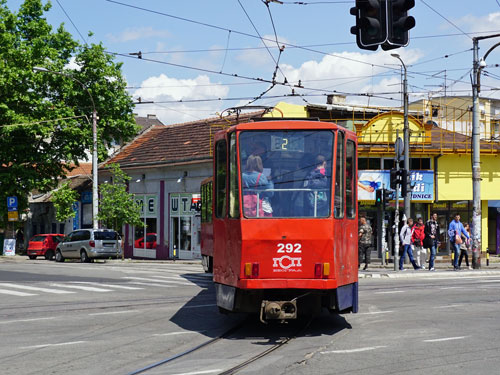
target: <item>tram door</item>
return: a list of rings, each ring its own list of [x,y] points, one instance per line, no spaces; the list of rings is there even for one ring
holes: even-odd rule
[[[334,221],[334,237],[335,254],[336,256],[334,260],[337,268],[338,275],[342,276],[345,273],[346,257],[347,252],[345,246],[346,241],[345,239],[347,230],[345,224],[345,201],[344,197],[345,189],[345,151],[344,153],[345,134],[340,129],[337,133],[335,159],[334,163],[335,167],[335,174],[334,207],[333,211]]]
[[[355,140],[347,138],[346,142],[345,153],[346,162],[345,165],[345,201],[346,205],[345,220],[345,230],[346,230],[344,243],[347,252],[346,257],[344,271],[347,275],[351,275],[356,272],[356,269],[358,261],[358,228],[357,205],[357,149]],[[352,282],[355,280],[345,280],[348,282]]]

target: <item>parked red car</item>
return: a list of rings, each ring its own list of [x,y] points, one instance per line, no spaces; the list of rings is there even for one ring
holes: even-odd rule
[[[46,260],[50,260],[54,258],[56,248],[58,243],[64,238],[64,234],[39,234],[34,236],[30,239],[28,247],[27,252],[29,259],[36,259],[37,256],[44,256]]]
[[[147,233],[146,238],[146,248],[149,249],[156,249],[157,244],[157,240],[156,233]],[[136,248],[144,248],[144,237],[141,237],[135,241],[134,246]]]

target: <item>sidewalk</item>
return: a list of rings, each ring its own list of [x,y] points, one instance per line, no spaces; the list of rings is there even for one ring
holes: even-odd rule
[[[395,271],[393,263],[389,263],[388,265],[381,265],[381,260],[376,258],[368,265],[368,269],[365,271],[361,270],[364,265],[362,262],[361,269],[358,274],[358,278],[424,278],[447,277],[463,277],[483,275],[496,275],[500,276],[500,262],[499,258],[491,259],[488,267],[486,264],[486,259],[481,257],[481,269],[470,270],[462,263],[462,270],[458,271],[454,271],[451,261],[449,257],[438,257],[442,259],[436,259],[435,265],[435,271],[429,271],[427,262],[425,270],[413,270],[412,264],[405,264],[406,271]]]

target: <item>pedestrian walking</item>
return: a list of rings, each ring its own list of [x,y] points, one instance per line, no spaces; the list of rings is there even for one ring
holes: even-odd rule
[[[460,221],[460,214],[456,213],[453,220],[449,224],[448,232],[450,243],[454,251],[454,263],[453,261],[454,270],[457,271],[459,270],[459,264],[458,266],[460,251],[460,246],[462,243],[462,233],[467,239],[471,239],[468,233],[465,229],[463,225]]]
[[[370,225],[366,222],[366,217],[362,216],[360,219],[360,222],[358,234],[358,268],[359,270],[363,257],[365,261],[365,265],[363,270],[366,270],[370,261],[370,249],[372,242],[372,229]]]
[[[430,253],[429,264],[429,271],[435,271],[434,263],[437,251],[439,245],[439,241],[440,227],[438,221],[438,215],[434,212],[431,217],[426,223],[424,228],[424,232],[425,236],[423,244],[425,249],[429,249]]]
[[[424,225],[422,217],[419,217],[416,224],[413,226],[412,243],[414,247],[415,253],[415,259],[417,264],[421,269],[425,269],[426,255],[426,250],[423,246],[423,242],[425,237],[424,229]]]
[[[415,261],[412,251],[412,244],[411,244],[413,232],[413,218],[408,218],[407,222],[402,228],[400,232],[400,237],[401,243],[403,247],[403,252],[400,258],[399,264],[399,268],[401,271],[405,271],[403,266],[406,254],[408,254],[410,261],[416,271],[420,268]]]
[[[466,265],[469,270],[472,270],[472,267],[470,267],[468,257],[468,251],[470,250],[471,246],[471,240],[466,238],[462,233],[461,235],[462,239],[462,243],[460,246],[460,254],[458,266],[460,270],[461,266],[462,260],[465,256],[465,259]],[[464,228],[470,236],[470,228],[468,223],[464,224]]]

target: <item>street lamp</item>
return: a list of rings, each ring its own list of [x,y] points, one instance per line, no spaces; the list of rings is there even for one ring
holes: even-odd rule
[[[59,75],[67,77],[75,81],[86,91],[90,98],[93,107],[92,120],[93,147],[92,160],[93,191],[92,199],[93,211],[93,228],[98,230],[98,222],[97,218],[98,210],[98,168],[97,145],[97,114],[94,100],[89,90],[81,81],[74,77],[68,74],[56,71],[54,71],[41,67],[33,67],[33,71],[50,73]]]
[[[404,140],[404,168],[407,172],[408,177],[410,176],[409,169],[410,171],[409,160],[409,135],[408,112],[408,103],[407,80],[407,70],[406,66],[398,53],[392,53],[391,56],[398,59],[401,63],[404,71],[403,88],[404,114],[404,132],[403,136]],[[411,197],[411,190],[409,189],[408,178],[402,183],[405,184],[405,189],[401,189],[407,193],[404,196],[404,212],[406,219],[410,218],[411,210],[410,211]]]

